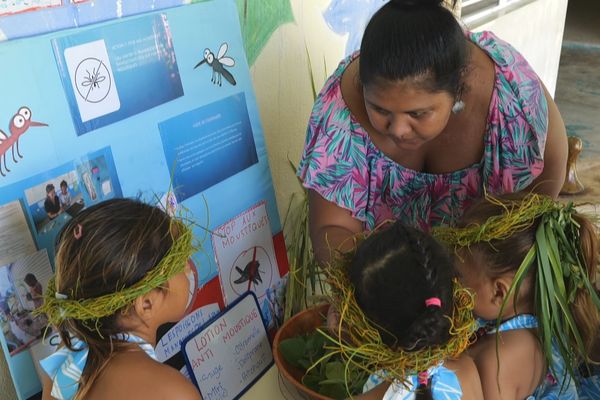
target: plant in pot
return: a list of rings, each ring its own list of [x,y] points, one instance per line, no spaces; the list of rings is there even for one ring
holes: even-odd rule
[[[335,399],[344,399],[362,392],[363,385],[368,378],[369,374],[363,370],[345,362],[341,355],[335,351],[336,344],[328,335],[325,325],[329,304],[321,304],[298,313],[286,322],[278,332],[273,343],[275,361],[283,377],[308,398],[320,400]]]

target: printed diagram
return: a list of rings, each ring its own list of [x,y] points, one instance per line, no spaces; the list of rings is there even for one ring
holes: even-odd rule
[[[268,253],[262,246],[253,246],[239,254],[230,270],[230,284],[233,291],[238,295],[240,295],[251,289],[258,297],[262,297],[271,285],[273,280],[275,266],[272,262]]]
[[[236,81],[232,74],[224,67],[232,67],[236,64],[234,59],[225,55],[228,49],[228,43],[223,43],[220,47],[216,58],[211,50],[207,48],[204,51],[204,59],[197,64],[194,69],[205,63],[212,68],[212,73],[211,82],[216,85],[221,86],[223,77],[232,85],[236,86]]]
[[[23,106],[18,111],[11,119],[9,126],[10,137],[0,129],[0,175],[4,177],[7,173],[11,171],[7,166],[6,162],[7,152],[11,151],[12,158],[14,163],[19,163],[15,155],[15,150],[18,158],[23,158],[23,157],[19,149],[19,139],[30,127],[43,126],[48,126],[47,124],[31,120],[32,112],[27,106]]]
[[[80,117],[83,123],[103,116],[119,110],[121,105],[107,49],[104,40],[97,40],[64,49],[64,56]]]
[[[86,102],[94,103],[98,103],[104,100],[110,92],[111,88],[111,84],[110,73],[107,66],[100,60],[96,58],[86,58],[78,66],[75,73],[75,84],[77,92]]]

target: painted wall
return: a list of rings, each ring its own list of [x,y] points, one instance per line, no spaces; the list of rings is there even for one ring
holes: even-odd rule
[[[486,30],[491,30],[501,38],[509,42],[522,53],[543,81],[550,93],[554,96],[556,85],[568,0],[537,0],[518,9],[511,11],[488,23],[470,28],[475,31]]]
[[[317,92],[320,90],[326,78],[336,67],[345,54],[346,38],[331,31],[322,17],[331,0],[291,0],[295,22],[283,25],[274,33],[251,69],[253,81],[266,138],[269,157],[280,215],[283,219],[292,193],[302,191],[289,162],[297,165],[303,148],[308,118],[313,105],[312,78]]]

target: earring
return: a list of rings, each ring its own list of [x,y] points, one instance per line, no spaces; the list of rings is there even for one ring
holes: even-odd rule
[[[456,100],[458,101],[455,101],[453,106],[452,107],[452,112],[453,114],[457,114],[463,110],[465,109],[465,102],[461,100]]]
[[[465,107],[465,103],[461,100],[457,100],[452,107],[451,111],[455,114],[460,113]]]

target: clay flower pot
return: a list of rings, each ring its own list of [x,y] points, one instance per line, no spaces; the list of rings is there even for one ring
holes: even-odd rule
[[[319,327],[325,326],[326,318],[329,304],[324,304],[305,310],[297,314],[284,323],[275,336],[273,343],[273,349],[274,361],[283,377],[295,387],[306,399],[325,400],[332,400],[331,398],[320,394],[310,389],[302,384],[302,379],[304,371],[287,363],[279,350],[279,346],[282,340],[294,337],[308,334],[313,332]]]

